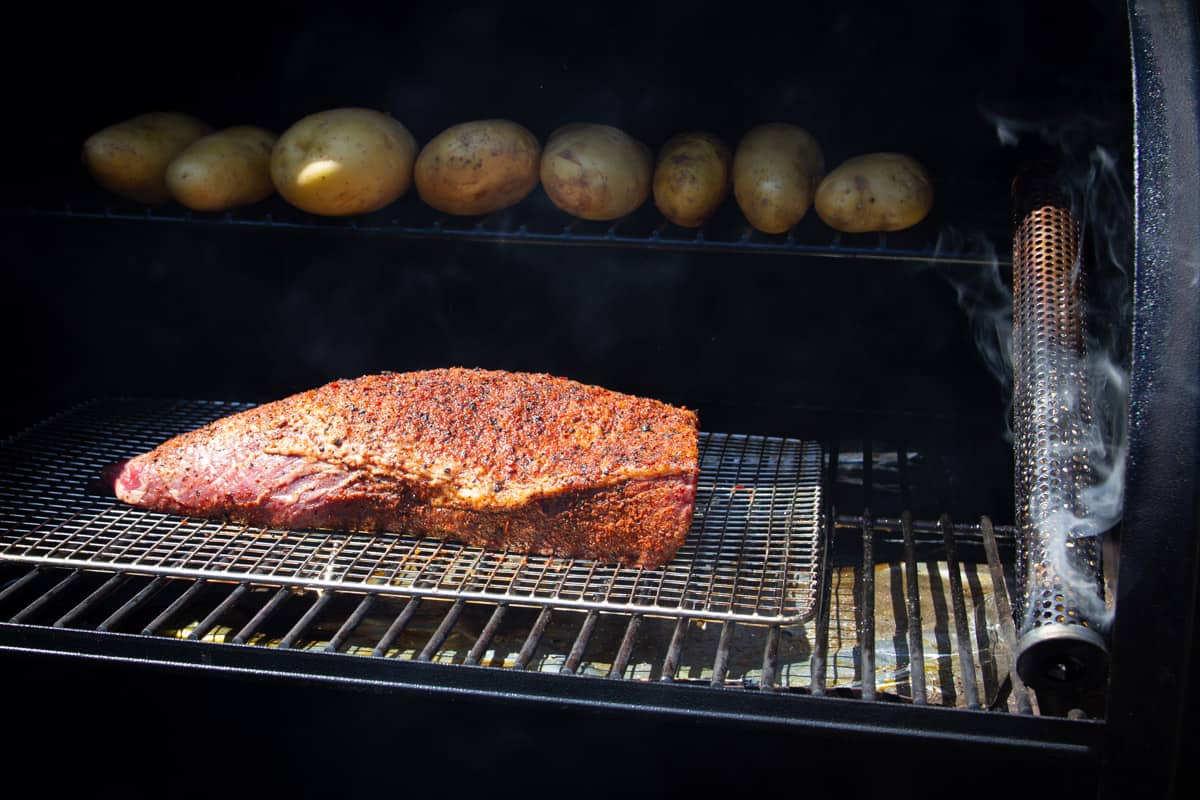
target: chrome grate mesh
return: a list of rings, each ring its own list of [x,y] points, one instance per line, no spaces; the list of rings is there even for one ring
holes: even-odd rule
[[[692,531],[673,562],[653,570],[482,549],[428,538],[322,530],[296,532],[174,516],[125,506],[97,485],[97,476],[106,464],[144,452],[172,436],[250,406],[239,404],[191,401],[114,400],[94,402],[54,418],[0,447],[0,560],[90,569],[119,569],[126,572],[379,594],[617,611],[763,624],[789,624],[807,620],[815,611],[820,543],[822,450],[818,444],[783,438],[714,433],[701,433],[700,473]]]

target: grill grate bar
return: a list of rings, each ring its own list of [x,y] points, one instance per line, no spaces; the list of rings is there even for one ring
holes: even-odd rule
[[[533,656],[549,623],[553,610],[549,607],[543,607],[530,630],[513,664],[513,669],[525,669]]]
[[[192,583],[189,587],[146,626],[140,631],[144,635],[153,635],[174,615],[190,602],[207,584],[206,580],[201,579]]]
[[[981,527],[984,532],[984,545],[999,615],[1000,634],[1010,653],[1015,653],[1017,640],[1014,619],[1010,601],[1009,589],[1002,568],[990,518],[983,516],[981,520]],[[1032,706],[1027,688],[1017,672],[1015,662],[1009,673],[1012,689],[1016,698],[1018,713],[1024,715],[1032,715]]]
[[[920,600],[918,578],[918,569],[913,536],[911,513],[905,510],[902,518],[903,524],[906,592],[905,604],[908,627],[909,669],[913,704],[922,705],[927,703],[924,666],[924,656]]]
[[[608,678],[622,678],[629,661],[636,639],[638,631],[642,623],[643,618],[641,614],[632,614],[628,620],[621,644],[608,672]]]
[[[665,682],[674,681],[679,664],[683,642],[687,632],[689,621],[685,618],[680,618],[676,622],[662,667],[660,679]]]
[[[980,703],[975,671],[975,666],[969,633],[961,575],[954,540],[954,527],[948,516],[944,515],[941,518],[946,549],[946,560],[949,574],[956,640],[965,694],[968,708],[979,709]]]
[[[397,638],[407,626],[421,605],[421,601],[419,597],[414,597],[409,600],[372,651],[372,655],[378,657],[385,656]]]
[[[754,625],[795,624],[811,618],[815,610],[822,527],[821,447],[817,443],[776,437],[701,432],[700,468],[692,530],[673,562],[654,570],[467,547],[454,543],[401,535],[316,531],[292,532],[172,516],[125,506],[93,485],[102,466],[151,448],[166,439],[249,405],[128,400],[90,403],[58,417],[11,441],[0,453],[16,468],[0,477],[0,560],[31,564],[304,589],[346,591],[443,600],[516,604],[721,621],[734,620]]]
[[[0,591],[0,602],[7,600],[7,598],[14,595],[18,592],[25,586],[42,574],[42,568],[36,567]]]
[[[868,510],[873,504],[873,467],[874,463],[873,442],[869,437],[862,441],[862,500],[861,507]]]
[[[417,661],[430,661],[444,642],[457,622],[465,605],[464,601],[460,600],[452,603],[440,624],[417,657]]]
[[[912,507],[912,497],[908,457],[908,448],[907,443],[902,441],[901,446],[896,450],[898,480],[901,508],[908,509]],[[909,521],[911,525],[911,516],[908,516]]]
[[[473,668],[484,655],[487,650],[487,645],[492,643],[493,638],[509,610],[508,603],[499,603],[497,607],[492,609],[492,615],[487,617],[487,623],[479,633],[479,637],[468,653],[463,663]]]
[[[769,628],[763,655],[760,685],[760,690],[771,691],[778,688],[778,661],[781,633],[780,626],[772,626]]]
[[[317,598],[302,616],[285,635],[277,645],[277,649],[290,649],[305,632],[315,619],[325,608],[333,598],[333,593],[322,593]]]
[[[811,660],[810,689],[813,696],[823,696],[826,692],[828,649],[831,581],[827,578],[820,581],[817,590],[815,626],[813,648]],[[836,484],[839,472],[839,443],[835,440],[828,447],[828,456],[826,484],[831,487]],[[831,499],[827,509],[826,536],[832,538],[835,529],[836,509]],[[831,542],[826,542],[822,551],[827,561]],[[822,575],[829,576],[828,569],[821,569]]]
[[[265,622],[292,593],[287,587],[281,587],[273,595],[233,639],[234,643],[243,644],[252,638],[259,629]]]
[[[167,580],[162,577],[155,577],[133,596],[124,603],[100,624],[96,629],[102,632],[110,630],[114,627],[128,614],[159,591],[165,587]]]
[[[876,696],[875,651],[875,594],[874,533],[869,508],[863,511],[862,534],[862,557],[859,605],[856,611],[858,618],[858,637],[860,652],[860,666],[863,700],[874,700]]]
[[[329,652],[339,652],[349,637],[369,612],[375,603],[375,595],[365,595],[352,613],[337,631],[325,648]]]
[[[726,621],[722,626],[722,630],[719,639],[713,666],[713,672],[710,684],[715,687],[723,686],[727,676],[732,639],[736,623]]]
[[[36,613],[58,595],[72,586],[80,579],[82,574],[80,570],[76,570],[70,573],[53,587],[34,600],[10,619],[13,624],[21,623]]]
[[[599,617],[599,611],[591,610],[586,615],[584,620],[560,671],[564,674],[575,674],[582,661],[585,651]]]
[[[126,580],[128,576],[117,572],[80,602],[54,622],[52,627],[60,628],[65,627],[81,615],[93,604],[107,596]]]
[[[464,663],[468,665],[477,665],[482,657],[507,613],[508,605],[501,603],[495,607],[488,621],[465,659]]]
[[[247,593],[249,586],[242,584],[237,586],[205,617],[199,622],[194,630],[189,633],[187,638],[193,640],[200,640],[204,638],[227,612]]]
[[[874,529],[877,533],[894,533],[903,534],[906,523],[911,533],[942,537],[942,530],[939,521],[921,520],[913,520],[908,512],[904,512],[901,518],[873,517],[871,521]],[[981,524],[955,524],[956,541],[973,541],[977,539],[982,542],[984,535]],[[863,522],[863,515],[838,515],[833,518],[836,527],[844,529],[861,529]],[[1013,542],[1016,537],[1016,527],[1006,525],[992,525],[992,536],[998,540],[1004,539]]]

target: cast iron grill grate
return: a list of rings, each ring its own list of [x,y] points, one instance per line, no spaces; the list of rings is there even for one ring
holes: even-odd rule
[[[124,506],[96,483],[104,465],[149,449],[168,438],[249,406],[228,403],[120,400],[90,403],[19,436],[0,452],[0,560],[86,570],[117,570],[145,575],[467,602],[478,601],[759,624],[792,624],[809,619],[814,612],[821,536],[821,446],[792,439],[702,432],[694,528],[673,562],[658,570],[648,570],[492,550],[403,535],[317,531],[295,532],[180,517]]]

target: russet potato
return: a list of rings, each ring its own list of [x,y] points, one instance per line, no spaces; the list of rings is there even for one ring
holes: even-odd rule
[[[827,175],[818,187],[814,203],[816,212],[825,223],[836,230],[849,233],[898,231],[916,225],[928,215],[933,205],[933,190],[928,172],[913,158],[899,153],[873,153],[850,158]]]
[[[145,204],[165,203],[171,196],[166,184],[165,175],[169,164],[176,156],[196,140],[210,133],[212,129],[208,124],[190,115],[177,112],[151,112],[122,121],[97,132],[84,142],[82,157],[88,170],[100,185],[118,195]]]
[[[540,174],[543,187],[553,203],[563,211],[582,219],[604,221],[617,219],[634,211],[646,201],[650,192],[653,164],[651,151],[647,146],[612,126],[587,123],[576,123],[559,128],[548,139],[541,160]]]
[[[414,181],[421,199],[432,207],[449,214],[467,216],[489,214],[516,204],[534,190],[539,180],[541,149],[537,138],[523,126],[509,120],[491,119],[453,125],[430,140],[422,149],[415,162]]]
[[[768,123],[751,129],[740,141],[733,160],[733,183],[735,199],[750,224],[762,232],[773,234],[785,233],[803,218],[811,204],[814,191],[824,172],[824,158],[820,145],[810,133],[796,126],[785,123]]]
[[[198,139],[181,152],[167,167],[166,182],[172,196],[184,206],[197,211],[221,211],[258,202],[269,196],[275,190],[270,175],[270,157],[277,138],[273,133],[255,126],[234,126]]]
[[[674,136],[664,144],[660,151],[653,179],[653,194],[656,206],[667,219],[680,226],[692,228],[699,227],[710,218],[727,196],[730,188],[731,156],[729,148],[715,135],[704,132],[690,132]]]
[[[280,136],[272,152],[270,174],[275,187],[287,202],[313,214],[335,216],[362,214],[380,209],[401,197],[411,185],[418,143],[405,126],[387,114],[364,108],[341,108],[316,113],[299,120]]]

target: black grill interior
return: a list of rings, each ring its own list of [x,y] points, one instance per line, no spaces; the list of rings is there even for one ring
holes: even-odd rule
[[[829,483],[831,566],[859,572],[845,592],[860,599],[876,565],[903,566],[906,552],[895,525],[905,510],[920,522],[914,558],[924,564],[948,557],[940,519],[954,520],[954,555],[978,575],[988,572],[979,516],[1000,525],[999,557],[1011,565],[1012,467],[1005,390],[980,356],[962,296],[1002,310],[1010,247],[1009,183],[1022,162],[1048,156],[1085,173],[1100,146],[1127,190],[1132,170],[1128,27],[1120,4],[1086,2],[893,7],[867,3],[798,4],[763,15],[725,3],[532,8],[409,6],[364,13],[315,4],[194,15],[186,26],[163,23],[147,35],[105,9],[74,11],[67,27],[53,8],[10,11],[13,31],[54,31],[31,59],[13,49],[0,56],[15,81],[9,103],[39,123],[17,138],[2,221],[8,266],[0,276],[0,333],[11,346],[0,439],[89,398],[123,396],[261,402],[347,375],[454,365],[549,372],[698,408],[704,429],[819,439],[838,455]],[[276,199],[227,217],[191,217],[176,205],[151,213],[97,191],[79,164],[79,143],[96,129],[145,110],[188,110],[219,126],[250,122],[281,130],[306,113],[350,104],[390,111],[424,141],[454,122],[490,117],[515,118],[543,139],[561,123],[584,120],[617,124],[654,147],[685,128],[712,129],[733,146],[748,127],[770,119],[799,123],[818,136],[830,166],[863,151],[911,152],[932,172],[937,196],[932,217],[903,235],[838,239],[810,215],[786,240],[749,233],[729,200],[707,247],[681,238],[645,207],[620,229],[576,227],[577,240],[522,242],[513,231],[555,232],[572,224],[538,194],[489,224],[504,241],[450,233],[411,196],[356,228],[298,215]],[[259,682],[261,661],[232,671],[248,687],[226,726],[146,702],[150,691],[217,709],[230,700],[213,684],[188,684],[171,670],[97,664],[86,680],[33,668],[15,708],[33,740],[49,740],[74,713],[84,713],[86,731],[103,740],[103,715],[163,715],[141,754],[148,773],[174,774],[169,740],[208,741],[221,764],[190,755],[184,773],[264,766],[263,785],[291,785],[292,777],[269,774],[271,762],[311,751],[311,767],[340,788],[356,780],[347,752],[377,766],[398,755],[379,741],[405,738],[399,757],[439,768],[406,771],[407,785],[446,786],[456,768],[496,776],[483,790],[537,789],[523,761],[539,724],[571,729],[540,763],[541,780],[580,791],[579,749],[608,753],[631,730],[604,703],[643,701],[642,742],[686,738],[690,723],[656,713],[654,689],[673,664],[709,663],[731,688],[801,697],[816,683],[782,687],[769,659],[799,646],[777,629],[736,629],[723,663],[720,627],[678,630],[673,620],[646,620],[624,655],[651,667],[633,689],[594,688],[597,709],[521,707],[510,698],[443,704],[438,672],[422,673],[401,721],[364,687],[345,689],[290,678]],[[312,631],[334,635],[363,599],[334,594],[300,627],[315,598],[260,587],[201,584],[6,564],[0,577],[0,618],[90,637],[140,591],[148,598],[115,624],[113,637],[136,636],[148,659],[173,644],[174,628],[220,606],[230,629],[276,601],[259,634],[302,650]],[[795,714],[788,724],[706,708],[721,759],[663,746],[663,763],[629,768],[649,790],[724,783],[747,791],[781,765],[836,762],[869,750],[880,771],[857,782],[903,797],[906,776],[933,774],[944,790],[967,739],[897,745],[860,718],[861,737],[797,741],[795,719],[811,732],[831,723],[835,711]],[[494,607],[424,601],[390,643],[463,665],[495,613]],[[541,632],[538,609],[511,608],[497,624],[508,660],[531,664],[579,635],[585,615],[555,611]],[[621,651],[631,620],[601,615],[591,635]],[[96,769],[124,755],[118,743],[96,741],[77,758]],[[343,652],[387,635],[373,621],[337,642]],[[984,705],[1001,692],[1002,664],[981,664]],[[1056,781],[1081,785],[1070,769],[1084,754],[1064,746]],[[370,613],[395,625],[406,603],[377,599]],[[676,683],[712,684],[712,675],[679,672]],[[907,703],[913,698],[886,688],[874,699]],[[585,672],[595,650],[583,649],[574,668]],[[427,724],[432,738],[399,734]],[[862,698],[863,686],[829,693]],[[988,758],[1019,757],[1001,745]],[[294,702],[299,687],[316,713]],[[787,730],[770,743],[754,735]]]

